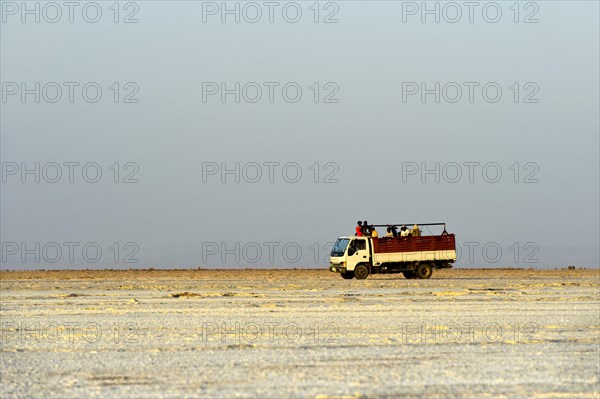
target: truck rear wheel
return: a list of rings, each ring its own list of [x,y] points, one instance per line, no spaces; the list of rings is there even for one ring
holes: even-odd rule
[[[431,265],[427,263],[423,263],[418,266],[416,270],[416,276],[420,279],[428,279],[431,277],[432,273],[432,269]]]
[[[365,279],[368,277],[369,273],[368,267],[362,264],[356,266],[354,272],[356,278],[359,279]]]
[[[406,279],[416,279],[417,277],[415,273],[415,271],[404,271],[403,274]]]
[[[355,275],[354,271],[349,271],[341,273],[342,278],[347,279],[353,279]]]

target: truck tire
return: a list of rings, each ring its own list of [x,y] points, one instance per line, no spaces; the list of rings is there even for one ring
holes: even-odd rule
[[[348,272],[340,273],[342,277],[342,278],[347,279],[353,279],[355,275],[354,271],[346,271]]]
[[[428,279],[431,277],[432,273],[432,268],[430,264],[426,263],[421,263],[417,268],[415,272],[417,277],[420,279]]]
[[[415,273],[415,271],[404,271],[403,274],[406,279],[416,279],[417,277]]]
[[[355,267],[354,274],[357,279],[365,279],[367,278],[369,274],[369,270],[367,266],[363,264],[359,265],[358,265]]]

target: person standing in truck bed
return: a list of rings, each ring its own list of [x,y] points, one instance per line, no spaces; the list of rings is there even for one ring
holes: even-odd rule
[[[401,228],[400,232],[400,236],[403,237],[408,237],[409,235],[409,231],[405,225],[404,224]]]
[[[421,236],[421,231],[419,229],[417,224],[415,224],[412,229],[411,231],[411,235],[414,237],[417,237]]]

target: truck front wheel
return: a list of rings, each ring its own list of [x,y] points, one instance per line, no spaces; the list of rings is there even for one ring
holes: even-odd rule
[[[354,272],[356,278],[359,279],[365,279],[368,277],[369,273],[367,266],[361,264],[356,266]]]
[[[353,279],[355,275],[354,271],[349,271],[341,273],[342,278],[347,279]]]
[[[428,279],[431,277],[432,273],[432,268],[430,264],[426,263],[419,265],[416,270],[416,276],[420,279]]]

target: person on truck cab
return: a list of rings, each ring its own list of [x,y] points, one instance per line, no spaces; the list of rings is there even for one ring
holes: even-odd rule
[[[370,229],[371,237],[378,238],[378,233],[374,227],[372,226],[370,226]]]
[[[398,237],[397,226],[391,226],[391,231],[394,238]]]
[[[362,225],[362,221],[358,221],[355,230],[355,236],[363,236],[362,232],[363,230]]]
[[[393,238],[394,236],[392,231],[392,227],[388,225],[387,230],[385,237],[388,238]]]
[[[369,236],[369,226],[367,221],[365,220],[362,225],[362,232],[363,236]]]
[[[414,238],[415,237],[421,236],[421,231],[419,229],[417,224],[415,224],[412,229],[411,234]]]

